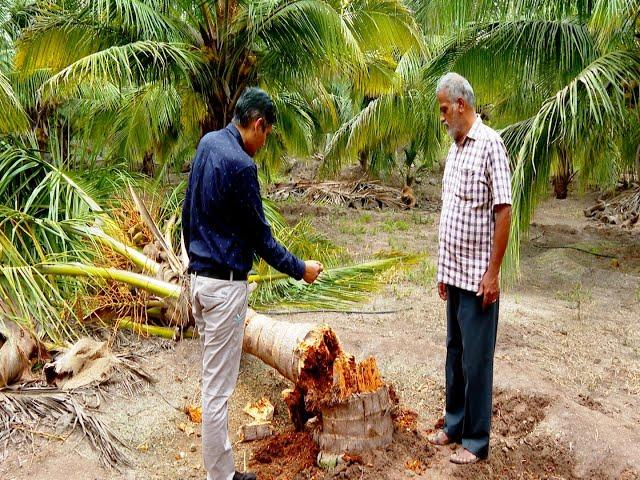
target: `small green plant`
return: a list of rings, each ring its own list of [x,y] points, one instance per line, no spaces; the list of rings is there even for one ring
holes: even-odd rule
[[[577,317],[579,321],[581,318],[581,308],[585,301],[587,301],[592,298],[590,290],[584,288],[581,282],[577,282],[570,290],[566,291],[560,291],[556,292],[556,298],[559,300],[566,301],[574,304],[577,311]]]
[[[409,224],[402,220],[386,220],[382,226],[383,231],[388,232],[386,233],[391,233],[395,231],[407,231],[409,228]]]
[[[358,220],[360,223],[367,224],[371,223],[372,219],[372,217],[371,213],[364,213],[362,214],[361,214]]]
[[[407,252],[410,250],[408,241],[405,239],[401,239],[395,236],[389,236],[388,243],[391,250],[397,252]]]

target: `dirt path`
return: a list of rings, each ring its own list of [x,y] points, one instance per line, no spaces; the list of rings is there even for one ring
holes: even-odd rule
[[[423,253],[426,257],[414,271],[397,275],[370,303],[356,307],[365,310],[404,309],[398,313],[382,315],[308,314],[279,317],[294,322],[312,321],[330,324],[338,333],[346,349],[360,358],[374,354],[386,379],[395,385],[403,406],[419,413],[417,431],[399,431],[393,448],[331,474],[308,468],[296,477],[286,473],[291,461],[263,465],[251,459],[261,444],[235,445],[237,467],[246,465],[265,473],[261,478],[368,478],[372,479],[523,478],[640,478],[640,447],[640,230],[633,235],[597,226],[582,216],[582,208],[592,201],[588,198],[545,202],[538,210],[531,233],[532,241],[523,246],[521,281],[503,293],[496,356],[493,434],[491,461],[463,469],[448,463],[449,449],[434,449],[427,446],[421,433],[433,427],[442,415],[445,348],[444,306],[436,295],[434,257],[437,245],[437,212],[426,210],[410,212],[359,212],[285,204],[283,208],[290,220],[306,218],[322,233],[357,257],[391,249]],[[103,469],[94,451],[76,437],[63,442],[35,439],[34,450],[6,449],[0,468],[0,479],[204,479],[197,425],[190,424],[181,407],[199,402],[199,350],[197,341],[186,341],[148,357],[147,366],[159,381],[132,398],[117,394],[103,402],[99,412],[129,446],[132,466],[120,473]],[[241,409],[249,401],[267,395],[276,406],[276,427],[281,432],[290,428],[279,392],[288,385],[279,375],[249,356],[243,359],[237,392],[231,402],[231,431],[235,433],[246,418]]]

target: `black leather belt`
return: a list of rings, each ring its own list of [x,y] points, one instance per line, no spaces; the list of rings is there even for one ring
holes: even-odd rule
[[[198,276],[202,276],[215,279],[233,281],[247,281],[247,272],[241,272],[229,269],[225,267],[216,267],[218,266],[205,269],[189,272]]]

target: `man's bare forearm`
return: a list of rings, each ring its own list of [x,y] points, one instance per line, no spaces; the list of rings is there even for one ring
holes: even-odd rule
[[[499,273],[501,265],[507,246],[509,237],[511,221],[511,206],[506,204],[502,205],[497,205],[495,208],[495,229],[492,250],[488,268],[488,272],[493,275],[497,275]]]

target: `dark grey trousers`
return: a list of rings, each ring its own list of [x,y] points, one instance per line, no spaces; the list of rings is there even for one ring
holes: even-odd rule
[[[489,451],[489,440],[492,410],[493,360],[496,340],[499,308],[498,301],[482,311],[482,297],[477,297],[475,292],[466,291],[452,286],[447,286],[447,348],[446,371],[446,409],[444,430],[448,437],[457,442],[461,441],[464,448],[481,458],[487,458]]]

